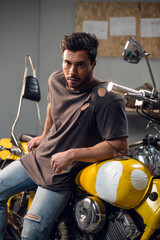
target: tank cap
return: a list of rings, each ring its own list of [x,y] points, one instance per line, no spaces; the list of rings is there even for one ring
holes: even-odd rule
[[[158,194],[155,192],[153,192],[149,194],[149,199],[153,201],[154,201],[158,198]]]

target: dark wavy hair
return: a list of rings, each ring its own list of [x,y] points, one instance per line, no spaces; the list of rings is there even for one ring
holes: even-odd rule
[[[75,51],[73,52],[80,50],[86,50],[91,63],[92,64],[95,59],[96,59],[98,46],[98,41],[95,35],[93,34],[82,32],[75,32],[77,33],[72,33],[68,35],[65,36],[63,41],[62,41],[60,45],[60,50],[61,48],[62,53],[66,50]]]

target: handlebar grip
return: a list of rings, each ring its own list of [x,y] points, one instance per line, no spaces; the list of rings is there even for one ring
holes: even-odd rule
[[[112,83],[114,82],[109,82],[107,87],[107,91],[111,92],[109,91],[111,91],[119,94],[124,96],[124,95],[128,93],[128,92],[134,94],[139,94],[139,91],[126,87],[118,84]]]

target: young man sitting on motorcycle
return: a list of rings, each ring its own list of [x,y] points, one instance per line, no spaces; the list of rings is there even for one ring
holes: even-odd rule
[[[78,171],[91,163],[111,158],[125,154],[128,150],[128,141],[127,122],[124,107],[124,102],[120,95],[106,92],[107,83],[100,80],[93,75],[93,71],[96,65],[96,59],[98,42],[95,36],[87,33],[73,33],[65,37],[60,46],[62,51],[63,65],[62,71],[55,71],[50,77],[48,83],[48,102],[45,125],[42,135],[31,140],[28,144],[29,153],[14,162],[0,172],[0,240],[5,240],[5,231],[7,223],[7,214],[6,203],[9,197],[21,191],[37,186],[37,190],[32,204],[28,212],[25,217],[22,233],[22,239],[48,239],[55,221],[64,208],[74,188],[75,183],[74,180]]]

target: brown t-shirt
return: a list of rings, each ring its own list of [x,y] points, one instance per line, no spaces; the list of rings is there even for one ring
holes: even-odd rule
[[[78,162],[73,162],[70,166],[63,170],[61,174],[54,173],[54,172],[50,165],[50,158],[55,153],[64,151],[73,148],[90,147],[102,141],[123,137],[128,135],[127,126],[127,122],[124,107],[124,103],[122,97],[117,94],[106,92],[107,82],[101,82],[94,87],[84,92],[76,93],[69,90],[66,85],[66,81],[62,71],[56,71],[50,77],[48,83],[48,100],[51,104],[51,114],[53,121],[53,125],[41,143],[36,149],[22,157],[21,161],[28,174],[35,183],[46,188],[57,191],[69,189],[73,187],[74,179],[77,170],[89,164],[88,163]]]

